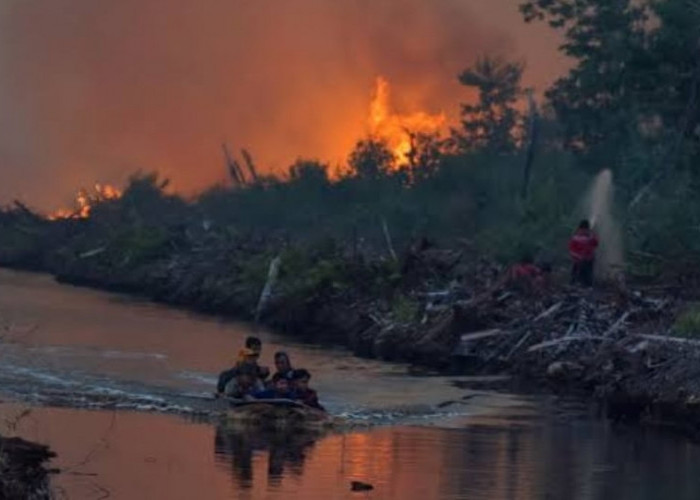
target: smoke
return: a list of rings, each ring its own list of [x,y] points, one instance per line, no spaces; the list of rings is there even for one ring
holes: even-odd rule
[[[419,111],[456,113],[467,96],[455,76],[481,53],[494,51],[522,58],[525,46],[518,41],[534,33],[522,23],[517,12],[518,0],[495,0],[485,5],[481,0],[257,0],[116,0],[4,0],[0,5],[0,202],[19,197],[44,207],[62,205],[78,187],[100,182],[119,184],[136,169],[157,170],[173,180],[175,188],[192,192],[224,177],[220,143],[226,139],[233,148],[249,147],[263,171],[283,171],[298,155],[313,156],[334,162],[341,161],[365,130],[370,93],[377,75],[384,75],[392,85],[394,104],[403,113]],[[541,84],[555,75],[561,61],[551,62],[557,43],[544,27],[543,34],[530,44],[536,52],[531,83]]]
[[[596,266],[596,273],[603,279],[615,279],[622,275],[624,262],[622,238],[620,229],[614,217],[614,196],[613,175],[610,169],[602,170],[596,177],[586,200],[588,216],[594,230],[598,233],[600,240],[600,247],[597,253]]]

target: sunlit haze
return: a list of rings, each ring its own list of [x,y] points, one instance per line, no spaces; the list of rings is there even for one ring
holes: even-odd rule
[[[470,98],[469,92],[458,84],[456,75],[483,53],[496,53],[527,62],[525,82],[541,91],[565,66],[555,33],[543,25],[525,25],[517,11],[518,0],[383,0],[331,1],[325,0],[263,1],[225,0],[193,1],[122,0],[114,3],[89,0],[5,0],[0,7],[0,156],[1,160],[0,203],[19,198],[40,209],[54,209],[70,201],[78,188],[104,183],[119,186],[137,169],[160,171],[180,191],[188,194],[226,178],[220,145],[225,140],[234,151],[249,148],[261,172],[283,172],[296,157],[313,157],[335,164],[343,161],[355,142],[370,130],[370,104],[378,76],[390,84],[392,111],[406,117],[418,113],[454,120],[460,103]]]

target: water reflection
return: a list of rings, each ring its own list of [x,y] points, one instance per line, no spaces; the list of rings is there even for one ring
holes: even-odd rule
[[[270,334],[264,337],[266,357],[279,347],[291,352],[295,361],[313,368],[320,392],[335,413],[382,415],[379,421],[444,425],[452,428],[398,426],[323,436],[279,433],[239,432],[171,415],[35,407],[10,432],[50,445],[59,455],[52,465],[65,471],[53,478],[55,490],[65,491],[68,498],[98,498],[108,491],[111,499],[141,499],[244,498],[274,500],[327,498],[517,500],[563,499],[582,500],[700,499],[700,447],[678,436],[610,426],[595,420],[561,421],[545,408],[531,408],[523,415],[516,399],[500,395],[480,396],[460,406],[456,416],[448,406],[441,415],[420,410],[442,401],[460,399],[464,393],[438,377],[404,377],[402,367],[354,359],[347,353],[276,344],[280,339]],[[89,396],[88,401],[129,402],[131,408],[156,407],[161,395],[171,406],[185,404],[174,395],[211,390],[216,370],[230,362],[248,331],[243,327],[190,316],[148,304],[116,303],[111,295],[58,286],[46,277],[0,271],[0,312],[18,325],[36,325],[1,346],[0,385],[3,392],[18,396],[35,392],[72,401]],[[0,404],[0,432],[10,433],[8,424],[21,409]],[[353,479],[373,484],[374,490],[366,494],[349,492]],[[419,408],[418,412],[393,411]]]
[[[558,422],[545,417],[529,422],[508,422],[498,417],[481,419],[458,429],[407,427],[379,428],[372,431],[319,436],[314,434],[237,431],[171,416],[145,413],[89,411],[38,407],[16,427],[17,434],[49,444],[59,455],[51,465],[65,471],[52,478],[56,491],[64,490],[68,498],[95,498],[95,491],[109,491],[112,499],[155,499],[230,498],[284,500],[291,498],[326,499],[410,499],[521,500],[560,499],[583,500],[651,500],[700,498],[700,447],[680,437],[662,433],[612,427],[595,421]],[[351,493],[349,484],[354,480],[373,484],[374,490],[367,493]],[[0,421],[16,415],[18,408],[0,406]]]
[[[235,491],[251,491],[251,497],[282,498],[286,495],[304,492],[306,498],[439,498],[479,500],[523,499],[626,500],[678,498],[696,499],[700,493],[700,484],[692,470],[700,461],[700,449],[681,438],[637,429],[612,429],[605,424],[588,421],[559,422],[546,419],[523,423],[486,420],[460,429],[434,429],[407,427],[326,436],[274,433],[250,433],[221,428],[216,431],[215,452],[219,466],[231,474]],[[373,492],[354,494],[348,490],[352,479],[372,483]]]
[[[214,442],[214,451],[218,464],[230,470],[235,483],[242,489],[252,488],[254,478],[254,457],[258,454],[263,452],[268,456],[267,473],[267,484],[271,487],[280,486],[284,476],[299,477],[303,476],[306,457],[320,436],[314,433],[301,431],[291,433],[287,431],[238,429],[222,426],[217,426]]]

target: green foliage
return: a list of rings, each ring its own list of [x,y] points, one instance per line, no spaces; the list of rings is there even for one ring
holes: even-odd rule
[[[557,80],[546,94],[558,117],[565,127],[565,140],[567,146],[578,151],[585,150],[599,151],[610,144],[622,145],[638,113],[635,104],[648,80],[644,72],[652,69],[645,55],[648,44],[648,34],[645,23],[648,14],[646,6],[632,0],[530,0],[520,6],[526,20],[547,20],[552,27],[562,30],[564,34],[564,42],[561,48],[564,53],[575,60],[576,64],[567,75]],[[608,148],[607,152],[618,150]]]
[[[691,338],[696,338],[700,337],[700,304],[694,303],[688,306],[677,318],[672,328],[673,333],[680,337]]]
[[[473,67],[466,70],[459,75],[459,82],[468,87],[475,87],[478,91],[478,102],[474,104],[464,104],[461,111],[463,131],[456,136],[460,149],[469,151],[482,149],[501,152],[512,152],[517,148],[514,134],[520,117],[515,105],[522,93],[520,83],[524,66],[518,63],[507,62],[497,58],[487,56],[478,59]]]
[[[418,301],[402,294],[397,294],[393,299],[391,305],[391,310],[393,318],[399,323],[410,323],[416,320],[420,310],[420,305]]]
[[[143,264],[160,257],[166,256],[168,252],[167,244],[169,239],[168,232],[164,229],[159,227],[134,227],[130,228],[126,228],[121,232],[116,234],[114,238],[108,243],[108,253],[118,262],[122,265],[129,265],[134,266]]]
[[[528,0],[520,6],[526,21],[545,20],[553,27],[563,32],[564,40],[561,50],[575,61],[575,65],[568,74],[558,79],[546,95],[564,129],[564,143],[568,148],[584,154],[589,163],[599,169],[602,162],[613,168],[642,141],[660,143],[673,137],[682,136],[696,148],[700,137],[692,133],[700,122],[700,109],[697,105],[700,76],[699,38],[700,10],[691,0]],[[656,168],[668,168],[657,164]]]

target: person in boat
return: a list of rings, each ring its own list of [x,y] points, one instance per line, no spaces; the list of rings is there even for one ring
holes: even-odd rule
[[[225,389],[227,384],[236,377],[237,371],[237,367],[235,367],[230,369],[222,371],[219,375],[218,378],[216,390],[215,397],[220,397],[224,395]]]
[[[572,265],[571,284],[580,284],[586,287],[592,287],[593,283],[595,252],[599,244],[598,238],[591,228],[590,222],[584,219],[580,223],[576,231],[569,241],[568,247],[570,256],[572,260]]]
[[[296,399],[308,406],[319,410],[326,411],[319,402],[317,392],[309,387],[309,383],[311,376],[309,372],[305,369],[298,369],[293,371],[293,388],[296,395]]]
[[[238,357],[238,363],[249,361],[250,356],[255,355],[259,358],[261,354],[262,348],[262,344],[261,340],[257,337],[252,336],[248,336],[245,341],[245,346],[239,350]]]
[[[272,377],[272,387],[268,389],[260,391],[254,394],[254,397],[258,399],[297,399],[296,394],[292,387],[290,378],[278,372]]]
[[[223,394],[229,397],[237,399],[251,399],[258,393],[264,390],[264,386],[258,376],[258,367],[254,364],[245,362],[238,365],[235,369],[235,375],[223,384]],[[218,385],[217,390],[221,388],[221,379]]]
[[[262,366],[258,364],[262,349],[262,344],[259,338],[251,336],[246,338],[245,347],[238,351],[237,365],[244,363],[248,363],[255,364],[258,369],[258,377],[263,381],[269,376],[270,372],[269,368]]]
[[[289,357],[287,353],[282,351],[277,351],[274,356],[274,360],[276,371],[275,375],[279,375],[291,380],[293,375],[293,368]]]

